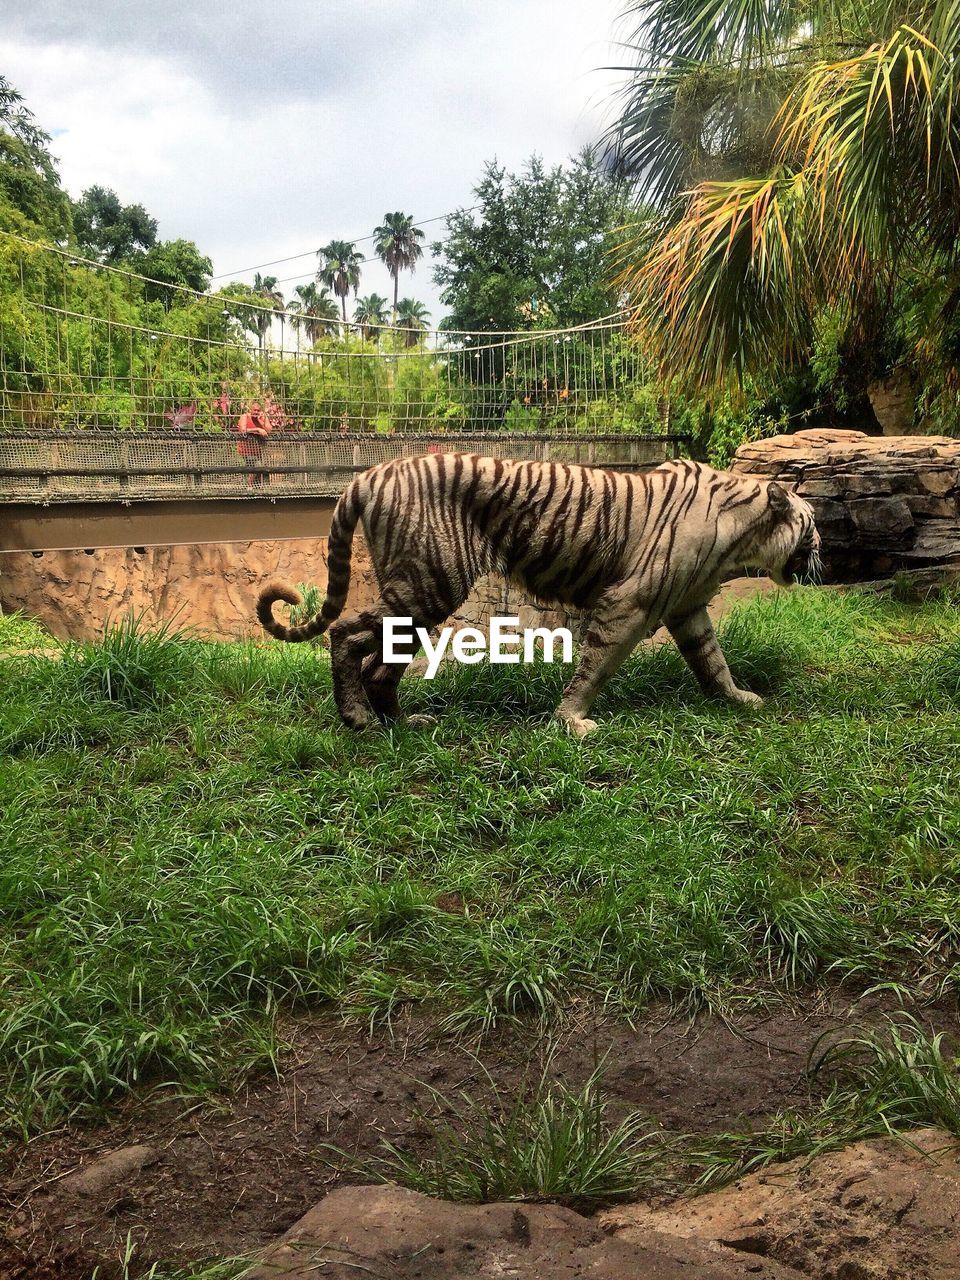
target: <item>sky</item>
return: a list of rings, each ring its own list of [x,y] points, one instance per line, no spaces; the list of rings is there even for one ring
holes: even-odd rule
[[[333,238],[358,239],[358,249],[371,253],[370,233],[387,211],[402,210],[421,222],[473,204],[471,193],[488,159],[517,169],[533,151],[555,164],[599,137],[611,116],[619,75],[602,69],[624,60],[616,41],[622,0],[229,0],[30,0],[5,14],[0,42],[0,71],[19,89],[52,141],[64,186],[74,196],[95,183],[114,188],[125,203],[142,203],[158,221],[160,237],[194,239],[223,279],[251,279],[255,266],[307,252],[311,254],[261,269],[280,278],[286,296],[316,271],[312,251]],[[401,275],[401,292],[425,302],[436,324],[443,312],[426,255],[414,276]],[[360,291],[392,296],[392,284],[381,263],[365,264]],[[443,232],[442,220],[424,226],[427,244]]]

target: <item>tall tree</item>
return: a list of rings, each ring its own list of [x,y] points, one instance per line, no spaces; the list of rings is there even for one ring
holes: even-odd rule
[[[414,271],[418,259],[422,256],[423,250],[419,243],[424,237],[423,231],[415,225],[411,216],[398,211],[385,214],[383,223],[374,229],[374,245],[376,254],[387,267],[394,283],[393,319],[396,324],[398,309],[398,290],[399,274],[401,270]]]
[[[177,302],[177,290],[166,286],[175,286],[198,293],[204,292],[209,286],[212,269],[211,259],[201,253],[194,242],[182,239],[158,242],[136,259],[136,270],[153,281],[145,286],[145,294],[148,300],[160,299],[168,309]]]
[[[547,169],[538,157],[532,157],[520,173],[509,173],[502,167],[490,162],[474,192],[478,209],[458,212],[447,219],[447,236],[432,247],[437,259],[433,277],[442,289],[442,301],[451,309],[446,326],[462,330],[483,331],[526,329],[546,324],[573,325],[599,318],[617,308],[616,294],[610,283],[608,255],[625,217],[625,185],[609,175],[597,153],[588,149],[564,166]]]
[[[366,297],[358,298],[354,315],[354,322],[359,325],[364,338],[369,338],[380,328],[385,327],[387,323],[386,309],[388,300],[379,294],[373,293]]]
[[[317,274],[318,282],[332,289],[341,302],[343,326],[347,324],[346,305],[346,298],[351,289],[357,294],[359,287],[361,265],[363,260],[354,243],[341,240],[333,240],[317,252],[322,262]]]
[[[293,326],[303,330],[309,342],[315,343],[335,326],[339,316],[338,308],[325,286],[319,286],[314,282],[295,287],[296,298],[289,303]]]
[[[960,27],[955,0],[879,0],[861,5],[819,0],[810,5],[683,0],[644,0],[636,6],[638,56],[613,141],[616,160],[659,214],[652,236],[626,245],[622,282],[633,302],[638,332],[665,372],[706,387],[805,362],[825,313],[843,330],[842,346],[867,362],[886,349],[881,377],[937,352],[946,380],[957,377],[960,346]]]
[[[151,249],[157,242],[157,223],[140,204],[124,206],[114,190],[97,185],[86,189],[73,207],[73,227],[79,249],[88,256],[104,263],[112,264],[133,258],[138,252]]]
[[[405,346],[411,347],[421,340],[430,318],[429,313],[423,304],[413,299],[406,298],[399,301],[397,308],[397,327],[403,332]]]
[[[56,165],[49,149],[50,137],[37,126],[32,112],[26,107],[23,98],[6,77],[0,76],[0,210],[9,229],[18,229],[34,236],[38,227],[49,238],[66,241],[70,231],[70,206],[68,197],[61,187]]]
[[[258,271],[254,277],[252,289],[254,294],[260,301],[260,310],[256,319],[256,328],[260,350],[264,349],[266,338],[274,313],[280,313],[282,322],[283,309],[285,305],[283,295],[277,287],[277,278],[273,276],[262,276]]]

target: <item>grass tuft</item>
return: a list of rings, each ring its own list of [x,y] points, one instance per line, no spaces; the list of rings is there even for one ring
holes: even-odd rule
[[[917,1019],[904,1015],[880,1028],[834,1037],[811,1056],[811,1075],[831,1079],[832,1087],[822,1103],[806,1113],[784,1112],[771,1119],[760,1132],[720,1134],[705,1140],[680,1139],[670,1155],[680,1187],[691,1180],[699,1190],[713,1189],[776,1162],[802,1157],[813,1158],[854,1142],[886,1135],[908,1134],[919,1127],[940,1127],[960,1138],[960,1060],[947,1053],[943,1034],[931,1034]]]
[[[195,663],[187,636],[164,623],[151,631],[144,628],[142,615],[131,614],[108,628],[102,640],[66,647],[61,664],[62,696],[88,702],[99,700],[119,704],[129,711],[153,709],[182,695],[184,684],[195,675]]]
[[[577,1093],[542,1078],[532,1096],[506,1100],[496,1095],[493,1105],[478,1102],[466,1094],[455,1100],[434,1093],[435,1100],[453,1119],[438,1123],[419,1115],[419,1123],[430,1139],[429,1153],[413,1156],[384,1140],[385,1155],[373,1167],[383,1178],[438,1198],[469,1203],[501,1201],[552,1201],[588,1213],[634,1196],[658,1157],[645,1120],[636,1114],[617,1121],[612,1118],[598,1069]]]
[[[916,1018],[903,1015],[883,1029],[858,1033],[834,1040],[816,1056],[813,1066],[814,1072],[829,1072],[854,1086],[860,1108],[865,1118],[892,1131],[917,1126],[938,1126],[960,1137],[960,1058],[948,1051],[943,1033],[930,1034]]]

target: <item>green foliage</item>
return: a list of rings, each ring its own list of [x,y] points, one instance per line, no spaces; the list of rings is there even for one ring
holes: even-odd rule
[[[193,242],[181,239],[154,244],[139,260],[136,267],[138,272],[161,284],[148,284],[145,291],[147,301],[161,300],[167,309],[177,304],[177,290],[162,287],[163,283],[196,292],[203,292],[208,287],[212,270],[212,264],[209,258],[201,254]]]
[[[82,193],[80,200],[73,204],[73,228],[79,248],[84,255],[102,262],[115,264],[133,260],[140,251],[150,251],[157,244],[157,223],[140,204],[124,206],[113,190],[94,185]]]
[[[420,242],[424,237],[423,231],[415,225],[410,215],[397,211],[383,215],[385,221],[374,230],[374,251],[387,268],[394,282],[393,312],[395,318],[398,311],[398,296],[399,274],[401,270],[413,271],[423,251]]]
[[[289,304],[289,310],[294,313],[292,323],[297,330],[301,330],[309,343],[314,344],[323,336],[331,334],[337,329],[338,309],[327,288],[313,283],[296,286],[294,292],[296,296]],[[378,295],[371,295],[372,300]]]
[[[356,297],[359,287],[362,258],[353,242],[341,240],[333,240],[318,251],[320,265],[317,275],[318,282],[331,289],[341,302],[343,324],[346,324],[346,297],[352,288]]]
[[[403,298],[396,305],[396,323],[403,332],[404,346],[413,347],[420,341],[430,319],[429,313],[423,304],[411,298]]]
[[[49,149],[50,136],[37,127],[33,115],[25,105],[22,97],[4,76],[0,76],[0,226],[34,235],[38,232],[56,238],[65,238],[70,226],[70,203],[61,187],[55,163]]]
[[[346,296],[358,287],[361,257],[352,243],[332,240],[321,252],[320,282],[298,286],[288,313],[276,277],[256,275],[252,284],[233,282],[208,295],[212,264],[189,240],[157,241],[155,224],[141,205],[123,205],[114,191],[94,185],[75,204],[70,228],[87,256],[57,247],[54,233],[42,236],[27,214],[40,214],[25,194],[6,222],[12,234],[0,235],[0,346],[4,375],[0,406],[6,422],[32,427],[190,428],[217,431],[236,426],[244,412],[260,412],[269,426],[344,431],[504,429],[600,432],[659,430],[666,421],[662,393],[637,348],[615,333],[549,336],[529,347],[450,336],[448,350],[428,351],[429,314],[419,301],[395,298],[397,329],[386,325],[386,300],[374,294],[357,302],[355,327],[346,323]],[[467,308],[475,288],[484,300],[474,321],[485,332],[496,324],[545,331],[607,313],[615,304],[603,265],[615,224],[628,215],[621,188],[607,176],[593,152],[585,152],[567,166],[548,171],[535,157],[520,176],[488,167],[480,216],[456,215],[443,252],[452,290]],[[407,214],[389,213],[377,231],[378,250],[395,276],[413,268],[421,253],[422,233]],[[0,137],[31,156],[30,178],[61,199],[46,143],[22,108],[8,105],[12,124]],[[491,311],[487,294],[505,290]]]
[[[375,336],[378,330],[388,325],[387,308],[388,300],[380,295],[373,293],[366,297],[357,299],[354,317],[354,322],[361,327],[362,336],[367,339]]]
[[[432,247],[438,260],[434,275],[450,312],[443,326],[455,330],[486,331],[572,326],[602,317],[616,309],[616,298],[609,282],[607,255],[615,240],[614,231],[624,221],[626,204],[622,186],[607,175],[594,152],[586,150],[566,165],[549,169],[534,155],[520,173],[510,173],[495,163],[488,163],[474,193],[479,209],[473,212],[460,211],[448,218],[446,237]]]
[[[142,617],[130,614],[117,625],[110,626],[101,642],[67,647],[61,659],[61,674],[65,694],[83,701],[102,700],[120,704],[131,710],[150,708],[177,697],[184,681],[191,673],[190,656],[182,635],[165,625],[151,631],[144,628]]]
[[[931,1035],[915,1017],[904,1015],[879,1030],[850,1033],[830,1040],[814,1061],[814,1070],[838,1076],[846,1085],[855,1085],[864,1114],[889,1131],[924,1126],[939,1126],[960,1137],[960,1057],[949,1051],[943,1033]]]
[[[299,361],[268,360],[264,375],[272,391],[297,407],[300,418],[313,429],[335,431],[345,428],[367,431],[457,429],[465,423],[467,413],[462,391],[448,379],[444,356],[430,352],[409,352],[395,338],[384,341],[393,343],[394,359],[372,358],[377,350],[375,343],[346,335],[343,339],[327,337],[315,343],[308,357]],[[366,358],[344,359],[349,352]],[[381,342],[381,351],[392,347]]]
[[[32,650],[55,649],[58,643],[42,626],[18,611],[10,614],[0,613],[0,654],[6,654]]]
[[[958,314],[960,221],[960,114],[957,110],[960,32],[953,0],[865,5],[694,4],[689,0],[644,0],[634,5],[636,61],[610,141],[621,173],[631,177],[655,215],[653,225],[622,243],[620,282],[632,300],[637,331],[661,370],[709,390],[752,376],[765,382],[814,363],[814,394],[825,411],[855,409],[869,422],[866,396],[889,378],[916,390],[934,429],[960,430]]]
[[[408,1154],[391,1142],[383,1141],[386,1154],[371,1170],[424,1194],[458,1202],[476,1203],[549,1200],[588,1213],[635,1195],[651,1164],[661,1158],[644,1117],[637,1113],[615,1122],[602,1089],[602,1071],[597,1069],[577,1093],[549,1080],[545,1073],[531,1095],[479,1101],[466,1094],[457,1100],[435,1094],[439,1106],[453,1119],[438,1124],[420,1115],[420,1126],[429,1133],[430,1151],[426,1156]]]
[[[937,1125],[960,1137],[960,1072],[957,1059],[947,1052],[943,1035],[930,1033],[917,1018],[902,1014],[876,1029],[829,1035],[824,1050],[815,1052],[809,1068],[813,1078],[832,1082],[827,1098],[807,1112],[785,1111],[771,1118],[758,1132],[717,1134],[706,1139],[680,1139],[666,1156],[694,1175],[697,1189],[717,1188],[773,1163],[800,1157],[814,1157],[858,1141]]]

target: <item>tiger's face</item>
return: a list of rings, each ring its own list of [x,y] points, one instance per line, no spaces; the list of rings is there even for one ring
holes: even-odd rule
[[[797,582],[815,584],[821,580],[820,536],[816,527],[813,510],[805,500],[788,491],[776,482],[771,482],[767,485],[770,510],[775,520],[770,540],[768,569],[773,580],[782,586],[790,587]]]

